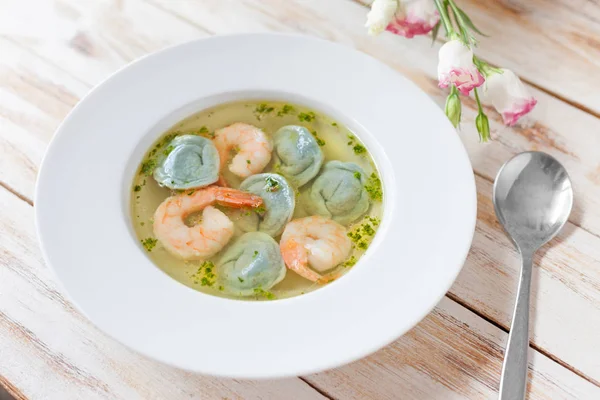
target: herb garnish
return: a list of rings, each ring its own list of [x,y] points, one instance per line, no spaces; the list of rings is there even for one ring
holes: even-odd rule
[[[321,147],[325,145],[327,143],[319,137],[318,138],[318,134],[316,130],[312,130],[311,132],[314,137],[315,137],[317,144]]]
[[[254,113],[255,117],[260,121],[264,116],[274,111],[274,107],[266,105],[268,104],[266,103],[261,103],[255,108]]]
[[[216,280],[216,276],[213,271],[215,265],[210,261],[204,261],[198,268],[198,269],[191,277],[195,284],[200,284],[201,286],[205,286],[212,287]]]
[[[357,155],[361,154],[366,153],[366,149],[362,144],[358,143],[356,137],[352,135],[348,135],[349,142],[348,140],[347,145],[352,146],[353,146],[353,150]]]
[[[374,173],[372,173],[368,180],[367,184],[365,185],[365,189],[369,195],[372,200],[377,201],[382,201],[383,195],[381,181],[379,177]]]
[[[266,186],[266,190],[270,192],[274,192],[278,190],[279,190],[280,187],[279,182],[270,176],[268,176],[265,180],[267,184]]]
[[[156,245],[158,241],[157,239],[148,237],[150,238],[148,238],[141,240],[142,245],[143,245],[148,252],[151,252],[152,250]]]
[[[263,297],[269,300],[273,300],[277,298],[276,297],[272,292],[266,291],[259,287],[260,288],[256,288],[253,290],[256,296]]]
[[[152,174],[157,165],[157,163],[155,159],[150,158],[142,163],[140,174],[143,174],[147,176],[153,175]]]
[[[316,115],[314,112],[310,111],[306,113],[302,112],[298,114],[298,119],[303,122],[309,122],[313,121],[316,117]]]
[[[281,117],[284,115],[290,114],[294,112],[295,111],[294,107],[288,104],[285,104],[282,108],[282,109],[277,112],[277,116],[280,117]]]
[[[379,224],[379,219],[375,217],[365,216],[362,222],[353,229],[346,234],[354,243],[360,250],[366,250],[368,247],[376,232],[376,228]],[[344,266],[348,266],[345,262]]]

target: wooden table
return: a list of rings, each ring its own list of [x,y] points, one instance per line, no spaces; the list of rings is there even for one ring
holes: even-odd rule
[[[563,232],[537,255],[534,273],[528,398],[534,399],[600,399],[600,98],[600,4],[583,0],[459,0],[478,26],[492,37],[482,39],[478,54],[488,62],[515,70],[540,100],[534,113],[514,129],[503,126],[498,115],[489,111],[493,142],[480,145],[474,127],[475,103],[465,103],[461,135],[475,169],[478,194],[478,221],[472,249],[459,279],[433,312],[408,334],[364,360],[328,372],[279,381],[248,381],[219,379],[192,374],[145,359],[103,334],[73,308],[41,257],[34,228],[32,199],[38,166],[55,129],[78,101],[95,85],[132,60],[170,45],[218,34],[261,31],[300,32],[329,39],[371,54],[409,77],[442,106],[446,94],[436,84],[437,48],[425,37],[408,40],[388,34],[372,39],[364,30],[366,7],[352,0],[0,0],[0,308],[0,384],[17,399],[488,399],[496,397],[504,348],[517,284],[518,257],[494,216],[491,198],[492,180],[500,165],[515,153],[536,148],[552,154],[568,168],[577,195],[573,214]]]

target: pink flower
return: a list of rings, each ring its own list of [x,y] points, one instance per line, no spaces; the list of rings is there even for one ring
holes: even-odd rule
[[[484,97],[486,101],[489,101],[502,116],[505,124],[511,126],[515,124],[519,118],[528,113],[535,107],[537,101],[527,90],[527,89],[518,77],[510,70],[506,69],[502,69],[502,73],[494,73],[488,76],[484,88]]]
[[[371,9],[367,16],[367,21],[365,25],[368,29],[369,34],[376,35],[384,31],[388,25],[393,19],[395,14],[399,7],[399,0],[375,0],[371,5]]]
[[[400,5],[394,17],[385,30],[408,38],[412,38],[416,35],[424,35],[429,33],[439,21],[440,17],[433,0],[416,0],[408,1],[404,0]]]
[[[440,48],[439,55],[438,72],[439,88],[445,88],[452,84],[464,95],[468,95],[473,88],[481,86],[484,82],[484,78],[473,63],[473,51],[460,41],[455,39],[447,42]]]

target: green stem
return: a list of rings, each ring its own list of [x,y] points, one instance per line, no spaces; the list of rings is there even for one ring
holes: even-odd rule
[[[478,109],[479,113],[483,113],[483,110],[479,96],[477,88],[474,88],[474,92],[476,100],[478,107]]]
[[[443,25],[446,32],[446,36],[449,37],[455,32],[452,26],[452,24],[448,15],[445,7],[443,4],[442,0],[434,0],[435,2],[436,7],[438,10]]]

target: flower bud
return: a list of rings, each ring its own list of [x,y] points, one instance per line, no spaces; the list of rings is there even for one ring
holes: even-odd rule
[[[487,116],[481,111],[480,111],[475,120],[477,129],[480,137],[480,141],[483,142],[487,142],[490,138],[490,134],[489,121]]]
[[[453,89],[448,96],[446,100],[445,109],[445,113],[448,118],[454,127],[457,128],[460,122],[461,118],[461,102],[457,91],[453,86]]]

